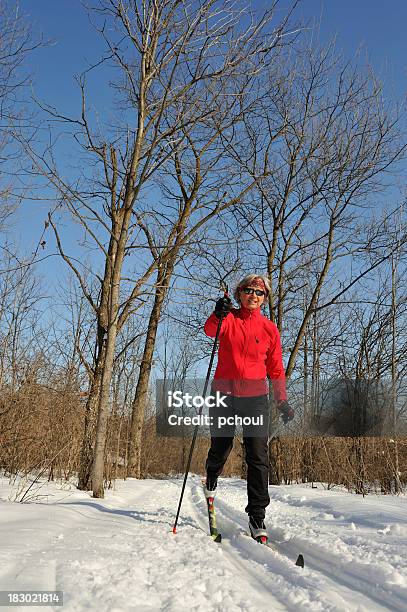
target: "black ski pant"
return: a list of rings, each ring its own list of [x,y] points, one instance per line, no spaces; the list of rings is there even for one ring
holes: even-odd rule
[[[232,423],[234,417],[250,417],[251,421],[248,425],[245,418],[242,425],[247,467],[247,485],[248,503],[245,510],[249,515],[254,517],[258,520],[263,520],[265,516],[265,510],[270,501],[268,490],[269,467],[268,446],[268,419],[269,407],[267,395],[252,397],[240,397],[226,396],[227,408],[211,408],[209,412],[211,420],[211,444],[206,463],[207,478],[214,481],[221,473],[233,446],[236,425]],[[228,423],[219,427],[219,417],[228,417]],[[262,415],[262,425],[258,424]]]

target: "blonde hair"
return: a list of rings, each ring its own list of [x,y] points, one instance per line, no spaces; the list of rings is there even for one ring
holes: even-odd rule
[[[266,290],[266,298],[270,294],[271,290],[271,286],[269,281],[267,277],[263,275],[257,274],[249,274],[244,277],[237,285],[234,291],[233,295],[236,301],[240,304],[240,299],[239,294],[241,289],[248,286],[257,278],[261,279],[264,283]]]

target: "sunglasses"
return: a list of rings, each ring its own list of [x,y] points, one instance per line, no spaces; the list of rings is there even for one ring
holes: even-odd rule
[[[265,295],[265,293],[263,290],[255,289],[250,287],[246,287],[240,290],[247,295],[251,295],[255,294],[256,296],[261,297]]]

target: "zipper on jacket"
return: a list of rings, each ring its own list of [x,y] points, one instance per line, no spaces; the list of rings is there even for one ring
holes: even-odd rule
[[[250,333],[247,333],[246,336],[245,348],[244,355],[242,373],[241,377],[242,381],[244,380],[243,375],[245,371],[246,368],[245,368],[249,342],[248,341],[250,337]],[[252,314],[250,313],[248,318],[247,319],[250,323],[250,330],[251,332],[252,324]]]

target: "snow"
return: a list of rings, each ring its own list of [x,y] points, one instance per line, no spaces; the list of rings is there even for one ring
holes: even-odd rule
[[[78,492],[73,484],[41,482],[30,491],[27,504],[14,501],[21,493],[23,485],[12,484],[4,477],[0,477],[0,590],[63,590],[64,607],[38,607],[34,609],[74,611],[96,610],[117,612],[131,610],[138,612],[194,610],[205,611],[343,611],[407,610],[407,496],[358,496],[342,491],[299,485],[270,487],[271,502],[266,518],[270,539],[276,549],[262,547],[244,534],[247,527],[245,481],[221,478],[216,499],[218,526],[223,536],[222,545],[215,544],[207,535],[206,507],[199,476],[191,476],[188,481],[177,534],[172,534],[172,527],[182,483],[181,479],[117,481],[114,490],[108,490],[104,500],[93,499],[90,492]],[[305,556],[305,568],[295,567],[295,559],[300,552]]]

